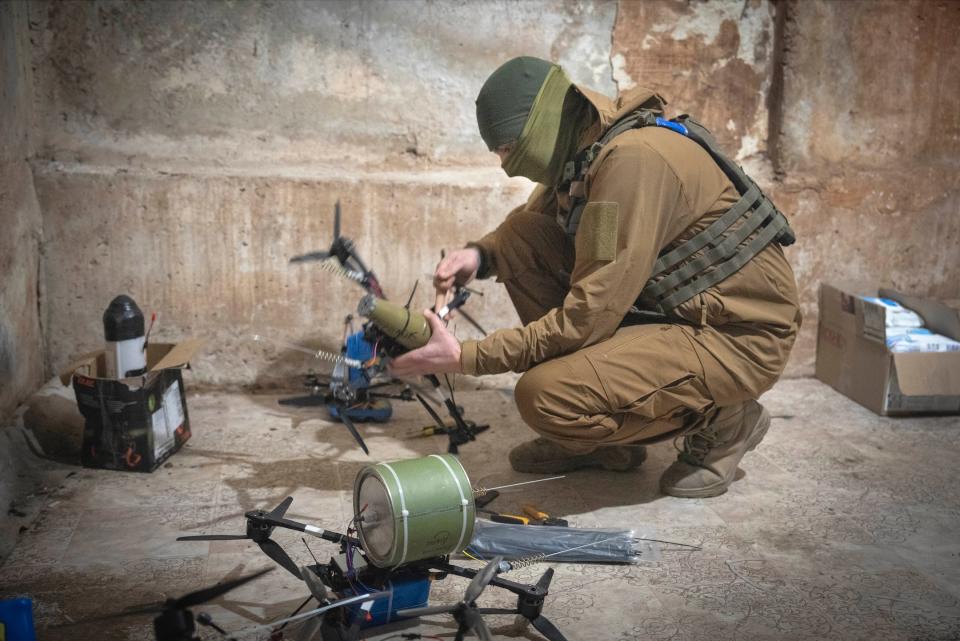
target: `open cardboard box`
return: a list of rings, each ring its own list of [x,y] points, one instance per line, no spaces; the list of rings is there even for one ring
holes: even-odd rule
[[[176,344],[152,343],[147,346],[147,372],[143,375],[121,379],[101,378],[105,369],[105,355],[102,349],[81,356],[60,374],[61,381],[65,386],[72,381],[79,409],[85,420],[81,459],[84,466],[147,472],[152,471],[178,450],[190,438],[191,434],[181,370],[189,367],[189,362],[202,345],[202,341],[190,339]]]
[[[960,413],[960,352],[927,352],[893,353],[888,350],[885,341],[885,307],[863,300],[862,296],[878,296],[894,300],[919,314],[931,331],[960,341],[960,309],[933,299],[904,295],[889,289],[878,289],[860,284],[833,285],[824,283],[820,286],[816,376],[837,390],[880,415],[903,415],[923,413]]]

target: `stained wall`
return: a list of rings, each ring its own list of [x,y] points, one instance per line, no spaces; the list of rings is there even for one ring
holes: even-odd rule
[[[42,232],[41,215],[29,162],[33,139],[31,121],[33,99],[32,90],[31,55],[26,4],[0,3],[0,172],[0,422],[28,394],[41,383],[43,370],[42,336],[38,300],[43,285],[40,277]]]
[[[788,252],[801,286],[806,322],[787,374],[813,373],[817,286],[822,280],[871,279],[920,294],[960,297],[960,253],[958,104],[960,4],[945,2],[695,1],[400,2],[382,2],[88,3],[33,2],[29,4],[35,73],[34,181],[43,216],[45,295],[42,308],[48,372],[99,343],[99,316],[111,297],[124,291],[158,314],[157,338],[206,337],[209,347],[195,363],[194,379],[213,385],[286,384],[312,364],[299,353],[249,339],[254,333],[319,347],[336,345],[343,320],[359,299],[358,289],[307,266],[289,266],[288,257],[329,243],[334,201],[343,201],[344,229],[384,279],[388,294],[403,299],[417,277],[424,286],[442,247],[452,248],[491,229],[531,189],[528,181],[505,178],[477,135],[472,100],[487,74],[508,57],[525,53],[559,60],[574,79],[609,94],[641,83],[667,96],[672,109],[697,115],[758,179],[791,219],[800,239]],[[490,282],[474,304],[477,317],[490,329],[518,322],[502,289]],[[427,305],[427,288],[421,287],[417,304]]]

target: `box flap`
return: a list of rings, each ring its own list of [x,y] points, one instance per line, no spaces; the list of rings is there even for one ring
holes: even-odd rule
[[[954,308],[934,299],[905,295],[889,288],[882,288],[880,292],[881,296],[895,300],[905,307],[914,311],[922,317],[927,328],[936,333],[960,341],[960,309]]]
[[[835,285],[821,282],[819,294],[819,321],[837,331],[856,331],[855,302],[857,296],[866,293],[862,286]]]
[[[98,370],[96,366],[97,358],[105,352],[102,348],[97,350],[83,354],[75,359],[66,367],[61,372],[59,376],[61,383],[66,386],[70,384],[74,372],[82,368],[92,368],[93,372],[89,371],[84,375],[95,377]]]
[[[960,395],[960,352],[919,353],[912,352],[893,354],[898,384],[902,392],[907,395],[917,396]]]
[[[148,346],[148,360],[150,360],[150,350],[155,348],[159,349],[163,346],[169,347],[165,354],[156,362],[149,367],[149,371],[158,371],[163,369],[180,368],[187,366],[190,360],[205,342],[201,339],[188,339],[173,345],[159,343]]]

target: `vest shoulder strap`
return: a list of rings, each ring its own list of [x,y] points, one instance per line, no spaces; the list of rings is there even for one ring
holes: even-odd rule
[[[638,110],[617,121],[598,141],[583,151],[565,166],[563,184],[571,194],[570,212],[559,221],[568,235],[575,235],[586,201],[583,186],[591,165],[605,146],[617,136],[629,130],[650,126],[666,128],[692,140],[706,151],[735,187],[741,198],[708,227],[673,249],[662,251],[635,307],[636,311],[646,316],[665,317],[677,306],[718,283],[737,271],[771,242],[786,246],[795,243],[795,236],[786,218],[741,167],[722,152],[709,130],[685,114],[671,121],[647,110]]]

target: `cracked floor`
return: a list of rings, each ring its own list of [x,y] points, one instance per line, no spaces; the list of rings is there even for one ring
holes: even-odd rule
[[[559,565],[544,612],[570,638],[652,641],[797,639],[926,641],[960,639],[960,477],[955,470],[960,448],[959,417],[892,419],[878,417],[812,379],[782,381],[762,399],[775,419],[761,447],[744,459],[738,479],[726,495],[700,501],[660,496],[656,480],[675,455],[670,442],[651,447],[649,459],[636,473],[578,472],[564,479],[503,494],[492,507],[509,512],[530,501],[583,527],[629,527],[658,538],[702,545],[699,551],[663,552],[658,560],[630,566]],[[275,404],[277,397],[222,393],[191,394],[188,404],[194,436],[185,448],[151,476],[81,469],[45,499],[46,505],[0,569],[0,597],[25,594],[33,597],[40,639],[149,639],[150,617],[115,620],[104,626],[54,626],[183,593],[272,563],[249,542],[175,542],[181,534],[243,532],[243,510],[274,505],[288,495],[294,496],[291,517],[341,531],[352,512],[351,491],[355,474],[369,460],[404,458],[444,451],[444,440],[399,438],[426,420],[415,404],[397,404],[393,423],[361,427],[372,453],[369,459],[358,450],[343,427],[318,418],[318,410],[290,411]],[[493,429],[462,449],[462,460],[473,482],[490,486],[533,477],[512,472],[505,453],[531,435],[517,417],[509,391],[462,391],[457,397],[472,419],[493,424]],[[277,618],[298,606],[306,591],[292,576],[278,570],[204,608],[223,628],[237,630]],[[497,638],[542,638],[509,616],[490,616],[489,622]],[[466,583],[450,578],[432,585],[432,602],[454,602]],[[300,564],[310,557],[295,532],[277,531],[274,536]],[[453,639],[452,623],[440,617],[426,620],[418,631]],[[480,603],[495,607],[512,606],[511,597],[490,589]],[[543,566],[515,571],[517,580],[534,580]],[[321,560],[334,551],[332,543],[310,543]]]

